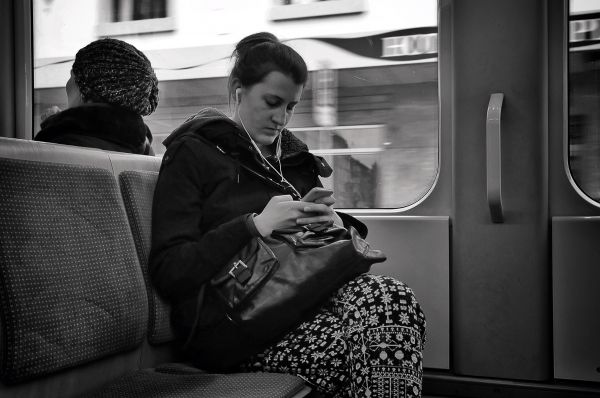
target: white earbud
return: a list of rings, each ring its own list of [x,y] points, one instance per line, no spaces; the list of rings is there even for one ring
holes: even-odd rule
[[[235,91],[236,101],[237,104],[241,103],[240,102],[240,98],[241,88],[237,88]]]

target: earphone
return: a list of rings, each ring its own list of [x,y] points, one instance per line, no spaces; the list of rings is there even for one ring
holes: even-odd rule
[[[237,88],[235,91],[236,104],[239,104],[240,102],[240,96],[241,88]]]

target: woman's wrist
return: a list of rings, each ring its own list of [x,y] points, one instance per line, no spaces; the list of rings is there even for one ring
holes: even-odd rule
[[[259,217],[261,216],[254,213],[252,214],[251,214],[249,218],[254,228],[254,229],[258,235],[255,236],[258,236],[265,237],[271,234],[272,231],[267,228],[267,227],[263,225],[262,218]]]
[[[252,236],[256,237],[261,236],[261,234],[257,227],[254,219],[257,215],[256,213],[252,213],[247,215],[246,219],[245,219],[248,230]]]

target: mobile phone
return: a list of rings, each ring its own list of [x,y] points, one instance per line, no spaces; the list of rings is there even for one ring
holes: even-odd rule
[[[314,187],[300,200],[307,202],[313,202],[319,199],[324,197],[331,196],[334,192],[330,189],[325,188],[321,187]]]

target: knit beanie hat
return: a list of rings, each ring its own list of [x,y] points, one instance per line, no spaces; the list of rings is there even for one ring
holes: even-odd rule
[[[90,100],[94,102],[102,102],[120,106],[140,115],[149,115],[155,110],[158,103],[158,82],[149,60],[143,53],[130,44],[120,40],[109,38],[105,38],[93,42],[84,47],[77,52],[72,68],[73,75],[84,100]]]

